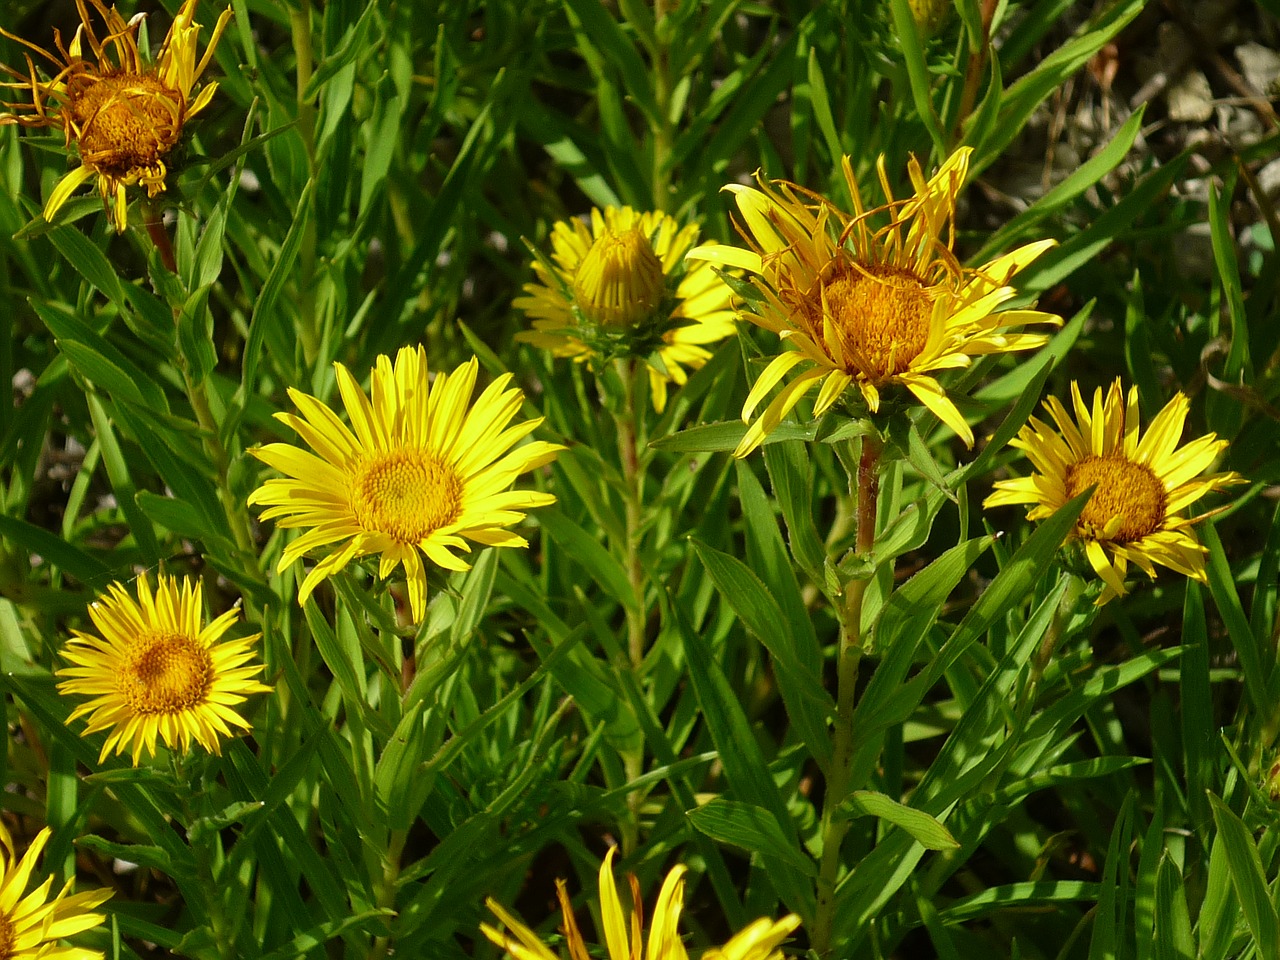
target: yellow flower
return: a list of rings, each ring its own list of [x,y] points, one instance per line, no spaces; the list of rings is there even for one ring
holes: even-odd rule
[[[4,824],[0,823],[0,956],[6,960],[102,960],[103,954],[99,951],[56,945],[59,941],[101,924],[105,919],[105,915],[92,911],[111,896],[111,890],[100,890],[70,895],[71,879],[51,898],[52,877],[47,878],[27,896],[26,890],[37,861],[51,834],[50,828],[43,827],[19,861],[12,837]]]
[[[253,678],[263,670],[262,664],[251,664],[252,646],[261,634],[223,642],[221,638],[239,617],[234,609],[204,625],[202,586],[185,577],[180,588],[176,578],[160,576],[154,597],[145,574],[138,579],[136,601],[122,583],[111,584],[105,597],[89,606],[89,614],[101,637],[77,631],[61,654],[72,666],[59,670],[61,693],[88,695],[93,698],[73,710],[68,721],[89,715],[85,735],[110,729],[99,759],[129,750],[136,766],[144,750],[154,757],[157,738],[185,753],[193,740],[212,753],[220,754],[220,737],[232,735],[231,725],[248,730],[251,726],[233,709],[252,694],[271,690]]]
[[[1243,480],[1234,471],[1202,476],[1228,444],[1211,433],[1179,447],[1190,401],[1179,392],[1152,421],[1144,437],[1139,437],[1138,391],[1132,387],[1126,401],[1118,378],[1104,394],[1101,388],[1095,391],[1091,407],[1086,405],[1075,381],[1071,386],[1075,421],[1056,397],[1044,402],[1058,430],[1033,416],[1010,444],[1025,451],[1035,470],[1030,477],[998,481],[983,506],[1030,504],[1029,520],[1045,519],[1093,484],[1097,488],[1077,521],[1072,536],[1082,543],[1090,565],[1105,584],[1098,605],[1126,593],[1125,579],[1130,562],[1154,579],[1156,563],[1205,583],[1204,548],[1197,542],[1191,528],[1210,514],[1187,518],[1177,515],[1205,495]]]
[[[612,861],[616,848],[610,848],[601,866],[599,881],[602,928],[608,960],[638,960],[642,955],[643,910],[638,881],[630,877],[634,908],[628,923],[612,872]],[[678,932],[678,922],[683,903],[685,866],[679,865],[670,871],[660,889],[644,955],[647,960],[687,960],[688,955]],[[710,949],[702,955],[705,960],[781,960],[782,954],[777,948],[799,925],[800,919],[793,913],[776,922],[762,917],[747,926],[722,947]],[[487,924],[481,924],[481,931],[515,960],[558,960],[557,956],[525,925],[490,897],[485,903],[510,933]],[[557,893],[562,909],[565,937],[571,960],[589,960],[592,956],[577,924],[565,883],[557,880]]]
[[[578,361],[619,356],[647,358],[652,401],[657,412],[664,410],[669,381],[679,386],[712,355],[705,347],[734,333],[730,293],[708,264],[685,264],[685,255],[698,239],[697,226],[680,227],[674,219],[659,212],[639,213],[630,207],[592,209],[590,228],[580,220],[556,223],[551,234],[553,261],[540,258],[532,265],[537,277],[513,303],[532,317],[534,330],[517,334],[517,339]]]
[[[249,503],[268,506],[261,516],[285,528],[308,528],[285,548],[278,568],[281,572],[314,548],[330,551],[306,576],[298,593],[303,603],[317,585],[356,558],[380,553],[379,577],[387,577],[398,565],[405,567],[412,617],[419,622],[425,614],[427,579],[421,556],[449,571],[470,569],[454,550],[470,551],[469,541],[497,547],[527,547],[527,541],[506,528],[524,519],[523,510],[549,505],[556,499],[547,493],[510,489],[518,475],[550,462],[563,447],[539,440],[511,449],[543,422],[541,418],[507,426],[522,406],[523,392],[510,386],[511,374],[500,376],[469,406],[479,367],[474,357],[450,374],[430,376],[423,347],[400,349],[393,367],[388,356],[379,356],[372,374],[372,402],[343,365],[334,363],[338,387],[352,426],[348,428],[318,399],[291,388],[288,393],[302,415],[277,413],[316,453],[278,442],[250,451],[259,459],[288,477],[268,480],[250,495]]]
[[[109,8],[100,0],[89,0],[103,21],[104,32],[100,39],[85,0],[76,0],[82,24],[66,48],[58,31],[53,34],[57,55],[0,28],[1,33],[51,62],[56,71],[52,79],[41,80],[29,53],[26,74],[4,67],[17,81],[2,85],[31,91],[32,103],[15,105],[16,112],[0,115],[0,124],[19,124],[29,127],[62,126],[68,147],[74,142],[82,164],[61,178],[45,205],[43,216],[48,221],[80,186],[96,175],[98,189],[118,231],[126,229],[126,187],[141,182],[150,198],[165,190],[167,156],[179,141],[185,123],[208,105],[218,85],[207,83],[193,100],[191,94],[231,16],[230,7],[219,16],[202,58],[196,61],[196,41],[202,26],[193,22],[197,0],[185,0],[154,63],[143,61],[137,43],[138,17],[126,22],[113,6]],[[94,60],[81,56],[86,41]]]
[[[842,166],[854,207],[853,217],[836,210],[830,202],[786,182],[760,183],[760,189],[729,184],[745,226],[739,228],[752,250],[708,245],[691,251],[689,257],[747,270],[759,295],[759,303],[743,305],[741,315],[795,347],[776,356],[752,388],[743,408],[743,419],[749,423],[760,403],[785,377],[799,370],[750,427],[733,455],[741,458],[752,452],[805,395],[821,383],[813,416],[825,414],[854,384],[872,413],[878,412],[883,387],[902,384],[971,447],[972,432],[935,377],[937,371],[968,366],[973,356],[1034,348],[1046,342],[1044,335],[1008,333],[1007,329],[1035,322],[1059,323],[1059,318],[1030,309],[995,312],[1016,293],[1007,282],[1055,242],[1048,240],[1029,244],[974,270],[961,267],[952,253],[954,202],[967,173],[971,149],[962,147],[926,182],[914,157],[908,167],[915,194],[905,200],[894,200],[881,156],[877,170],[887,202],[877,209],[866,208],[847,156]],[[887,218],[888,222],[876,230],[872,220]]]

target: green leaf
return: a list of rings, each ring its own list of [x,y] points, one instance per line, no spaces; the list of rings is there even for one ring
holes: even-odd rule
[[[921,39],[908,0],[890,0],[890,10],[896,35],[903,54],[912,97],[918,117],[925,127],[932,141],[936,157],[940,160],[948,155],[947,139],[942,130],[941,123],[933,104],[932,84]]]
[[[168,411],[168,403],[163,389],[117,348],[78,316],[60,305],[32,300],[31,305],[57,339],[59,348],[85,377],[113,396],[146,403],[158,410]]]
[[[651,123],[660,123],[661,112],[654,97],[650,74],[636,48],[604,5],[592,0],[563,0],[573,25],[584,57],[590,65],[598,83],[605,78],[603,71],[605,63],[618,71],[628,95]]]
[[[1231,569],[1215,527],[1209,522],[1200,527],[1201,540],[1208,551],[1206,569],[1210,590],[1238,657],[1249,701],[1259,716],[1269,716],[1272,708],[1268,695],[1270,677],[1274,668],[1273,654],[1254,634],[1244,611],[1235,586],[1236,579]]]
[[[720,592],[746,627],[770,652],[778,679],[779,687],[790,716],[810,752],[824,769],[830,760],[830,743],[827,731],[827,721],[835,712],[835,704],[823,688],[818,665],[802,651],[817,651],[816,638],[799,631],[769,590],[743,562],[691,538],[694,551]]]
[[[419,811],[434,783],[434,777],[421,775],[418,771],[425,759],[425,752],[432,747],[425,734],[422,713],[425,702],[418,700],[405,713],[378,760],[374,777],[375,795],[379,805],[378,812],[392,830],[407,830],[417,819]]]
[[[389,908],[377,908],[321,923],[301,932],[280,948],[262,956],[262,960],[289,960],[306,955],[328,941],[349,931],[370,928],[381,936],[381,930],[386,929],[386,922],[395,916],[395,911]],[[375,927],[372,921],[383,921]]]
[[[768,444],[762,447],[762,452],[773,489],[786,523],[792,555],[811,580],[820,584],[827,552],[814,522],[813,505],[814,496],[813,469],[805,445],[797,442]]]
[[[1029,207],[1005,223],[989,237],[972,261],[984,264],[1018,240],[1026,237],[1035,225],[1065,207],[1113,170],[1127,155],[1140,131],[1145,108],[1145,103],[1130,116],[1107,145],[1075,169]],[[974,164],[978,170],[985,165]]]
[[[47,562],[73,577],[81,583],[95,590],[102,590],[115,576],[113,569],[96,558],[48,531],[16,518],[0,514],[0,536],[19,546],[29,554],[37,554]]]
[[[1128,934],[1127,917],[1129,903],[1130,847],[1133,837],[1134,802],[1137,794],[1131,790],[1126,796],[1111,833],[1103,875],[1100,895],[1095,914],[1089,954],[1090,958],[1108,958],[1117,956]]]
[[[816,868],[812,860],[801,852],[786,836],[776,817],[767,810],[753,804],[727,800],[718,797],[686,813],[690,823],[698,830],[720,843],[738,847],[752,854],[768,855],[785,862],[811,877],[816,877]]]
[[[1015,908],[1025,910],[1042,906],[1051,907],[1061,903],[1096,901],[1101,891],[1100,883],[1074,881],[1042,881],[1016,883],[986,888],[981,892],[961,899],[939,912],[940,918],[949,923],[957,924],[989,916]]]
[[[187,829],[188,842],[194,843],[205,836],[225,829],[233,824],[245,823],[264,809],[263,801],[238,801],[230,804],[213,814],[195,819]]]
[[[123,844],[108,841],[101,837],[90,834],[77,838],[77,845],[110,859],[117,859],[159,871],[172,877],[176,871],[175,865],[164,849],[158,846],[142,844]]]
[[[959,849],[960,845],[946,827],[936,819],[923,811],[904,805],[879,792],[868,790],[856,790],[837,807],[835,816],[843,818],[853,818],[861,816],[872,816],[901,828],[925,848],[931,850]]]
[[[1214,846],[1214,853],[1221,842],[1228,871],[1237,900],[1257,944],[1280,944],[1280,918],[1271,899],[1263,866],[1258,848],[1243,822],[1218,796],[1210,794],[1209,798],[1215,824],[1218,831]]]
[[[549,536],[613,599],[628,609],[637,609],[638,600],[623,566],[597,539],[571,520],[559,508],[539,512],[539,523]]]
[[[48,237],[55,247],[84,278],[101,292],[114,304],[122,309],[126,308],[125,298],[118,274],[102,250],[77,228],[64,225],[55,227],[48,232]]]
[[[708,646],[706,639],[693,629],[682,609],[665,596],[663,607],[664,618],[680,632],[689,668],[689,675],[708,730],[720,756],[728,783],[743,801],[764,808],[774,816],[783,829],[786,842],[799,848],[799,844],[786,802],[772,776],[753,729],[744,712],[738,695],[730,685]],[[766,854],[763,858],[770,883],[784,902],[803,918],[813,918],[814,896],[812,887],[803,874],[784,861]]]
[[[309,180],[298,198],[292,222],[281,246],[279,254],[257,296],[249,323],[249,333],[244,346],[241,384],[236,396],[241,405],[247,403],[247,397],[257,389],[257,366],[269,325],[280,323],[283,318],[275,309],[275,304],[287,281],[292,277],[304,234],[312,214],[312,198],[314,191],[314,181]]]
[[[1108,5],[1074,37],[1045,57],[1028,73],[1019,78],[1005,91],[998,123],[982,154],[974,158],[973,177],[985,169],[1024,129],[1028,120],[1043,100],[1053,91],[1058,89],[1107,43],[1142,11],[1146,0],[1122,0]],[[895,4],[907,7],[906,0],[895,0]]]
[[[838,164],[845,151],[836,127],[821,66],[819,62],[818,50],[811,46],[807,60],[807,76],[809,87],[809,98],[814,117],[825,142],[828,160],[833,164]]]
[[[1151,939],[1154,946],[1154,960],[1194,960],[1196,952],[1185,893],[1185,884],[1177,866],[1169,852],[1165,851],[1161,856],[1158,868],[1155,903],[1155,922]]]
[[[1189,155],[1184,153],[1148,174],[1130,189],[1122,199],[1109,209],[1093,217],[1086,228],[1058,247],[1043,255],[1019,275],[1018,289],[1027,294],[1039,293],[1058,283],[1084,264],[1095,259],[1106,249],[1127,237],[1140,216],[1152,207],[1182,172]]]

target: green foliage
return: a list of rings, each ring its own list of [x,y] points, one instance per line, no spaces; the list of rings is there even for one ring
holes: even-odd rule
[[[1158,141],[1160,103],[1129,107],[1090,71],[1160,5],[958,2],[931,37],[911,2],[445,2],[201,0],[201,49],[220,10],[235,12],[204,79],[220,86],[168,159],[167,190],[152,200],[130,184],[130,229],[116,235],[95,195],[73,198],[47,223],[38,213],[59,178],[83,159],[55,130],[0,129],[0,370],[13,396],[0,410],[0,666],[9,732],[2,807],[21,852],[45,823],[54,833],[37,875],[113,888],[108,924],[71,939],[113,957],[501,957],[479,930],[490,896],[556,945],[555,880],[564,878],[584,930],[598,913],[597,870],[611,843],[647,897],[677,862],[689,867],[681,928],[695,957],[760,917],[800,916],[787,957],[1266,958],[1278,941],[1280,677],[1276,654],[1280,584],[1280,334],[1275,212],[1257,177],[1278,146],[1274,126],[1249,147]],[[654,411],[643,364],[570,362],[516,341],[529,320],[511,304],[533,282],[531,248],[549,266],[552,226],[608,204],[666,211],[716,243],[743,245],[727,185],[780,177],[849,210],[841,156],[873,197],[878,157],[896,197],[909,195],[908,156],[930,172],[961,145],[975,151],[955,244],[958,271],[1046,237],[1058,243],[1008,284],[1065,321],[1041,349],[1013,357],[997,349],[939,377],[979,440],[971,451],[898,386],[873,416],[858,400],[813,419],[809,400],[740,462],[743,399],[780,341],[746,323]],[[474,546],[465,573],[430,568],[427,616],[411,623],[401,576],[358,558],[297,604],[305,563],[279,566],[297,531],[263,520],[246,500],[273,472],[252,454],[267,443],[295,442],[293,390],[343,411],[334,362],[365,383],[377,357],[423,343],[435,372],[477,355],[483,384],[512,372],[536,437],[568,448],[517,484],[556,496],[516,527],[529,549]],[[981,509],[995,482],[1031,472],[1015,441],[1050,396],[1115,380],[1139,389],[1143,429],[1178,390],[1192,398],[1184,442],[1216,431],[1243,482],[1186,509],[1206,553],[1203,584],[1168,569],[1107,604],[1075,536],[1089,490],[1032,524],[1018,508]],[[253,730],[223,739],[222,753],[106,758],[56,683],[70,631],[94,632],[88,605],[145,571],[199,578],[212,616],[237,608],[273,691],[237,706]],[[1084,89],[1109,105],[1085,156],[1032,189],[1016,176],[1060,108]],[[42,4],[18,2],[4,29],[50,46]],[[136,2],[153,48],[180,5]],[[723,271],[740,304],[761,296],[736,269]],[[6,40],[2,58],[25,77],[20,45]],[[1245,18],[1274,32],[1274,2]],[[1188,266],[1195,238],[1203,240],[1202,274]]]

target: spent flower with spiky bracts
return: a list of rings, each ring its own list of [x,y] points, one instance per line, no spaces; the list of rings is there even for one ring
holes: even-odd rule
[[[19,124],[25,127],[62,127],[68,148],[74,145],[81,162],[58,182],[45,204],[42,215],[49,221],[82,184],[96,177],[98,189],[118,231],[127,228],[127,187],[141,183],[150,198],[165,190],[168,171],[166,159],[180,140],[186,122],[206,108],[218,86],[208,82],[193,99],[192,90],[207,66],[232,11],[228,8],[217,19],[202,57],[196,58],[197,40],[202,27],[194,22],[197,0],[185,0],[154,62],[145,62],[136,40],[140,17],[125,21],[114,6],[108,7],[100,0],[87,0],[102,21],[98,28],[86,0],[75,0],[82,22],[68,46],[55,30],[53,52],[0,28],[0,33],[26,48],[26,72],[2,67],[13,79],[2,86],[30,92],[30,103],[9,104],[9,112],[0,114],[0,124]],[[43,80],[31,53],[52,65],[52,76]]]
[[[902,200],[894,199],[882,156],[877,167],[886,202],[875,209],[866,205],[847,156],[841,165],[855,211],[849,216],[824,198],[784,181],[759,181],[759,188],[730,184],[742,219],[739,229],[751,249],[720,245],[695,248],[688,257],[746,271],[754,290],[739,310],[742,317],[773,333],[794,349],[779,351],[755,383],[743,407],[742,418],[750,424],[734,456],[749,454],[808,393],[819,387],[812,415],[819,418],[854,387],[872,414],[879,412],[883,390],[901,385],[971,446],[974,434],[937,378],[939,372],[969,365],[974,356],[1035,348],[1046,341],[1044,334],[1012,332],[1029,323],[1061,323],[1058,317],[1032,309],[998,310],[1016,294],[1008,281],[1055,243],[1049,239],[1028,244],[975,269],[963,267],[953,254],[955,200],[967,174],[971,150],[961,147],[927,181],[914,157],[907,166],[915,194]],[[757,408],[783,380],[788,381],[757,418]]]

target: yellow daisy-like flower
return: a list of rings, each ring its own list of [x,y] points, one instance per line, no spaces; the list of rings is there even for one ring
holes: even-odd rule
[[[639,213],[630,207],[592,209],[590,228],[579,219],[555,224],[551,236],[553,261],[537,260],[532,265],[538,279],[524,286],[525,294],[513,302],[533,319],[533,330],[517,334],[517,339],[579,361],[617,356],[648,357],[652,403],[659,413],[666,405],[668,383],[685,384],[689,370],[699,369],[711,355],[706,347],[734,333],[730,293],[708,264],[685,264],[685,256],[699,238],[697,226],[680,227],[674,219],[660,212]]]
[[[878,412],[884,387],[901,383],[971,447],[974,434],[935,377],[938,371],[970,365],[972,356],[1035,348],[1046,342],[1046,336],[1006,331],[1033,322],[1061,323],[1058,317],[1031,309],[995,311],[1015,294],[1008,280],[1054,244],[1050,239],[1026,245],[975,270],[961,267],[952,254],[954,202],[967,173],[971,148],[958,149],[927,183],[914,157],[908,167],[915,194],[904,200],[893,199],[882,156],[877,168],[887,203],[876,209],[867,209],[847,156],[842,167],[855,208],[853,217],[838,211],[830,202],[784,181],[760,182],[760,189],[729,184],[743,221],[740,230],[752,249],[705,245],[690,252],[690,257],[748,271],[760,300],[742,307],[741,315],[794,346],[773,359],[747,396],[742,418],[749,423],[761,401],[788,375],[798,372],[750,426],[734,454],[740,458],[753,451],[806,394],[821,384],[813,414],[820,417],[854,385],[872,413]],[[888,223],[876,229],[872,222],[887,216]]]
[[[51,834],[50,827],[43,828],[19,860],[9,829],[0,822],[0,958],[7,960],[103,960],[101,951],[57,945],[60,941],[103,923],[105,916],[93,910],[113,895],[110,889],[71,894],[72,879],[51,897],[52,877],[47,878],[28,895],[26,890],[38,859]]]
[[[61,693],[87,695],[93,698],[71,711],[69,722],[88,715],[85,735],[109,730],[98,761],[129,750],[136,766],[144,751],[154,757],[157,739],[186,753],[194,741],[211,753],[220,754],[220,738],[233,736],[232,726],[248,731],[251,726],[234,709],[250,695],[272,689],[254,679],[265,667],[250,662],[259,634],[223,642],[222,637],[240,616],[236,608],[204,624],[202,585],[184,577],[180,587],[176,578],[160,576],[154,596],[145,574],[136,581],[137,600],[122,583],[112,583],[105,596],[89,606],[89,614],[101,637],[76,630],[61,656],[72,665],[59,671]]]
[[[470,569],[454,551],[470,552],[469,541],[496,547],[527,547],[527,540],[506,528],[524,519],[524,510],[554,503],[554,495],[511,488],[518,475],[549,463],[563,447],[543,440],[515,446],[542,423],[541,418],[508,426],[523,404],[523,392],[510,386],[512,375],[501,375],[471,404],[479,366],[474,357],[450,373],[430,377],[424,348],[401,348],[393,366],[388,356],[379,356],[372,373],[372,400],[342,364],[334,363],[338,387],[350,420],[350,429],[320,400],[292,388],[288,392],[302,416],[278,412],[275,417],[292,428],[316,453],[281,442],[250,451],[259,459],[287,476],[265,481],[249,498],[250,504],[265,505],[263,519],[276,519],[280,527],[308,529],[286,547],[278,567],[281,572],[313,549],[331,551],[306,576],[298,593],[301,604],[323,580],[361,556],[381,554],[379,576],[385,578],[398,566],[404,566],[412,615],[417,622],[425,616],[427,580],[421,556],[449,571]]]
[[[1179,392],[1152,421],[1144,437],[1139,437],[1138,389],[1131,387],[1126,401],[1118,378],[1105,393],[1096,389],[1091,406],[1086,405],[1075,382],[1071,386],[1075,420],[1056,397],[1044,401],[1057,429],[1032,416],[1011,444],[1026,452],[1036,472],[1025,478],[998,481],[983,506],[1030,504],[1029,520],[1045,519],[1087,488],[1096,485],[1095,491],[1076,523],[1072,536],[1082,544],[1090,565],[1105,584],[1097,604],[1126,594],[1125,578],[1130,562],[1154,579],[1156,563],[1205,583],[1204,548],[1196,541],[1191,528],[1208,514],[1190,518],[1177,515],[1205,495],[1243,480],[1234,471],[1202,476],[1228,443],[1211,433],[1179,447],[1189,406],[1188,398]]]
[[[630,882],[634,907],[628,923],[612,872],[612,863],[616,848],[610,848],[600,868],[599,882],[602,929],[608,960],[640,960],[643,946],[643,909],[638,882],[633,875]],[[643,957],[647,960],[687,960],[688,955],[677,928],[683,903],[685,867],[679,864],[669,872],[660,889]],[[778,946],[801,924],[798,916],[791,914],[778,921],[761,918],[748,925],[723,946],[709,950],[702,955],[705,960],[782,960]],[[487,924],[481,924],[481,931],[514,960],[560,960],[531,930],[490,897],[485,903],[510,932]],[[577,924],[565,883],[561,879],[557,884],[557,893],[563,913],[565,938],[571,960],[591,960],[592,956]]]
[[[126,229],[126,187],[141,182],[150,198],[165,190],[166,157],[179,142],[185,122],[209,105],[218,83],[207,83],[193,100],[191,90],[203,72],[232,13],[229,7],[219,16],[202,58],[196,61],[196,45],[201,26],[193,22],[197,0],[185,0],[155,61],[144,63],[137,44],[138,17],[126,22],[113,6],[108,8],[101,0],[89,0],[103,21],[104,32],[100,38],[85,0],[76,0],[82,22],[68,48],[55,30],[56,54],[1,29],[3,34],[49,61],[55,69],[52,79],[41,80],[29,54],[26,74],[4,67],[16,80],[1,85],[30,91],[33,102],[12,107],[16,112],[0,115],[0,124],[18,124],[28,127],[62,126],[68,147],[75,143],[82,164],[61,178],[44,207],[43,216],[48,221],[79,187],[96,175],[98,189],[118,231]],[[94,59],[81,55],[86,42]]]

